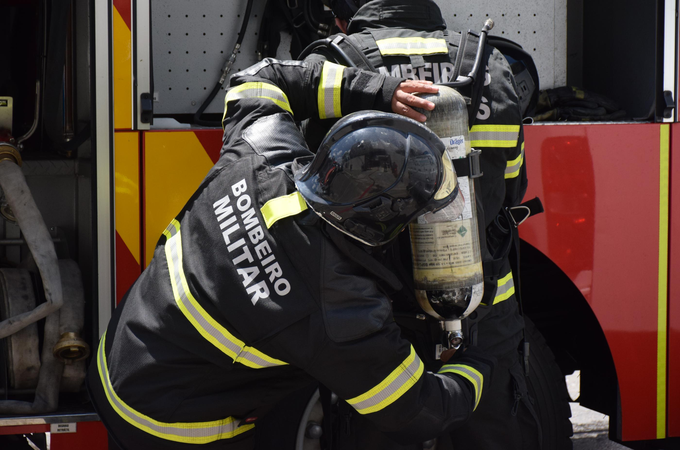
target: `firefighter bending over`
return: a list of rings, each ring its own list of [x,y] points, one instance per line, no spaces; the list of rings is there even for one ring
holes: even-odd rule
[[[393,320],[390,301],[377,286],[376,278],[389,276],[368,259],[363,248],[388,242],[421,213],[445,206],[458,196],[456,178],[440,139],[419,122],[391,113],[374,111],[351,114],[359,104],[383,111],[402,110],[404,105],[434,107],[408,92],[437,92],[432,85],[347,68],[327,62],[309,63],[267,60],[233,76],[226,98],[223,146],[220,159],[176,218],[168,225],[158,243],[151,263],[125,296],[105,331],[88,375],[88,387],[96,409],[118,446],[129,449],[192,448],[266,449],[295,448],[285,437],[295,431],[300,418],[289,412],[306,397],[299,393],[320,383],[352,406],[354,412],[368,418],[377,428],[404,442],[423,442],[468,419],[488,383],[493,361],[472,348],[443,366],[438,374],[425,371],[423,362]],[[294,122],[310,116],[342,117],[313,156]]]

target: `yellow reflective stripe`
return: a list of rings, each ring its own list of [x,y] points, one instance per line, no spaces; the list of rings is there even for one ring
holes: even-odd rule
[[[408,37],[404,38],[397,37],[378,40],[376,42],[381,54],[385,56],[390,55],[426,55],[443,53],[448,55],[448,47],[445,39],[434,38]]]
[[[508,299],[515,293],[514,280],[512,276],[512,271],[505,276],[501,278],[497,281],[497,285],[496,294],[492,305],[494,305]],[[487,303],[481,303],[482,305],[487,306]]]
[[[470,134],[471,146],[476,148],[485,147],[511,148],[516,147],[520,129],[520,125],[475,125],[470,130]]]
[[[343,66],[325,61],[322,70],[321,77],[317,93],[319,116],[321,119],[332,118],[337,118],[342,116],[341,109],[341,91],[343,74],[345,67]]]
[[[510,298],[515,292],[514,281],[512,275],[512,271],[505,276],[501,278],[497,281],[497,286],[496,295],[493,302],[494,305]]]
[[[300,193],[297,191],[287,195],[271,199],[264,204],[260,210],[268,229],[278,220],[298,214],[307,209],[307,205],[304,199]]]
[[[660,160],[659,223],[659,257],[658,280],[658,305],[657,358],[657,400],[656,435],[657,439],[664,439],[666,434],[667,391],[666,393],[667,375],[667,319],[668,313],[667,309],[668,267],[668,246],[669,232],[668,228],[669,216],[669,125],[660,125]]]
[[[246,346],[244,342],[234,336],[213,318],[205,310],[194,297],[189,288],[183,269],[182,244],[180,230],[180,223],[174,219],[163,233],[167,238],[165,246],[165,253],[173,292],[176,303],[184,315],[202,336],[217,348],[236,362],[240,363],[248,367],[256,369],[275,366],[286,365],[287,363],[271,357],[254,348]]]
[[[393,372],[377,385],[365,393],[346,401],[351,405],[361,414],[369,414],[383,409],[397,400],[420,379],[424,370],[424,365],[416,353],[412,345],[410,354]]]
[[[523,163],[524,157],[524,142],[522,142],[521,147],[520,155],[515,159],[507,162],[507,166],[505,172],[505,179],[515,178],[518,177]]]
[[[97,356],[97,366],[101,382],[110,405],[121,418],[133,426],[147,433],[162,439],[189,444],[202,444],[235,437],[253,428],[254,424],[239,426],[239,421],[232,417],[208,422],[166,423],[155,420],[137,411],[125,403],[115,392],[109,376],[108,366],[105,353],[105,344],[106,332],[100,340]]]
[[[285,93],[279,88],[271,84],[260,82],[248,82],[230,89],[225,97],[225,107],[223,117],[223,121],[226,114],[228,106],[228,102],[240,99],[253,98],[259,98],[271,101],[292,115],[293,113],[289,102]]]
[[[520,125],[516,125],[510,124],[509,125],[503,124],[482,124],[478,125],[474,125],[470,130],[470,132],[512,132],[519,133],[520,129]]]
[[[483,385],[483,375],[478,371],[472,367],[460,364],[454,364],[450,365],[444,365],[439,371],[440,374],[447,373],[451,373],[459,375],[471,382],[475,391],[475,404],[473,410],[475,410],[481,400]]]

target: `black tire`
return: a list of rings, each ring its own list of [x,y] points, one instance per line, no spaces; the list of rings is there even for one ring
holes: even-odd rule
[[[530,343],[529,362],[530,371],[527,381],[528,391],[541,424],[543,440],[542,450],[572,450],[572,440],[573,430],[571,420],[570,399],[565,378],[556,362],[553,354],[543,337],[532,321],[525,316],[525,327],[526,339]]]

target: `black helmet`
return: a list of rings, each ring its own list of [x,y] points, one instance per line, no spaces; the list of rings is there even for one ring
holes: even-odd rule
[[[349,21],[354,15],[360,7],[372,0],[322,0],[332,11],[335,17]]]
[[[295,183],[308,205],[321,217],[335,227],[354,238],[370,246],[381,245],[391,240],[414,219],[423,213],[439,209],[457,199],[461,213],[463,206],[454,169],[442,141],[429,129],[416,121],[396,114],[373,111],[364,111],[349,115],[339,120],[326,135],[311,163],[295,173]]]

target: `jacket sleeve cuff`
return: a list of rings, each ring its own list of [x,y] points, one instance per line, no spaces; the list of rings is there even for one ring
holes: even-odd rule
[[[374,105],[375,109],[380,110],[386,112],[392,112],[392,100],[394,93],[401,82],[405,80],[404,78],[399,78],[388,76],[386,76],[382,87],[377,94]]]

